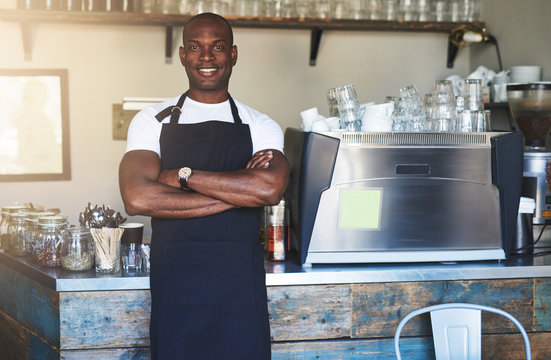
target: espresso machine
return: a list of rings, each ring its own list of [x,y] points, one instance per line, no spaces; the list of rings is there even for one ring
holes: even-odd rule
[[[544,224],[551,219],[551,189],[546,180],[546,167],[551,167],[551,151],[546,144],[546,140],[551,130],[551,82],[537,82],[539,83],[511,84],[507,85],[507,94],[509,107],[524,138],[524,164],[522,188],[522,196],[535,199],[536,207],[533,219],[533,224]]]
[[[507,258],[511,252],[518,212],[522,178],[523,138],[521,132],[442,133],[306,132],[288,127],[285,133],[285,153],[291,166],[291,174],[286,196],[290,210],[291,239],[292,247],[297,250],[302,264],[357,263],[394,263],[413,262],[498,260]]]

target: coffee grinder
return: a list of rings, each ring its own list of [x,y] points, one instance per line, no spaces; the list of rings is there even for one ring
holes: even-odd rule
[[[517,123],[518,127],[523,134],[525,142],[524,151],[524,163],[522,196],[533,198],[536,204],[533,220],[533,224],[544,224],[551,219],[551,187],[546,180],[546,166],[551,170],[551,151],[546,145],[546,139],[551,129],[551,82],[540,82],[536,83],[516,84],[507,84],[507,92],[508,102],[511,112]]]

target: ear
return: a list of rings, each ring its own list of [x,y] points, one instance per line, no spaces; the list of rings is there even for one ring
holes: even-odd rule
[[[179,49],[179,57],[182,65],[185,67],[185,50],[183,46],[180,46]]]
[[[234,66],[236,64],[238,56],[238,52],[237,47],[236,45],[233,45],[231,50],[232,66]]]

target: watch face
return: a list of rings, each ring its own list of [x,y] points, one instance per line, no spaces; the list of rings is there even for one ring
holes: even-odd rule
[[[180,169],[179,168],[178,174],[179,178],[183,179],[187,179],[191,174],[191,169],[189,167],[185,167]]]

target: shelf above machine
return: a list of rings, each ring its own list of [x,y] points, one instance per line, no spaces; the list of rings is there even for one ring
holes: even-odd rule
[[[482,30],[486,25],[482,22],[436,22],[369,20],[335,19],[298,18],[236,16],[225,16],[234,27],[241,28],[286,29],[311,30],[310,65],[315,65],[321,38],[324,31],[390,31],[417,32],[432,32],[449,33],[460,26],[466,26],[474,30]],[[32,35],[30,28],[33,24],[48,23],[92,24],[103,25],[143,25],[164,26],[166,34],[165,39],[165,55],[169,63],[172,53],[173,28],[183,26],[192,15],[151,13],[115,12],[80,12],[37,10],[0,10],[0,21],[11,22],[17,22],[21,23],[25,55],[25,60],[30,60],[32,56]]]

